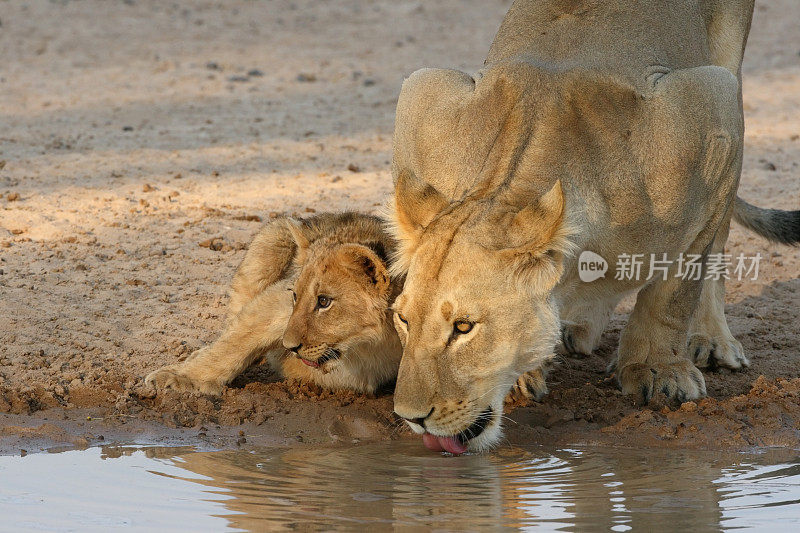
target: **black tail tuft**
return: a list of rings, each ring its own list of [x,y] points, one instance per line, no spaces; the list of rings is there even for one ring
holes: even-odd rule
[[[789,245],[800,245],[800,210],[788,211],[760,208],[750,204],[737,196],[733,217],[735,221],[744,227],[773,242]]]

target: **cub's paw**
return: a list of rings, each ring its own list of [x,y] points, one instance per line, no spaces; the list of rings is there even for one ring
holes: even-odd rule
[[[173,366],[167,366],[153,372],[145,377],[145,384],[160,389],[172,389],[177,391],[186,392],[198,391],[205,394],[218,395],[222,392],[222,386],[215,382],[196,380],[186,375],[179,367]]]
[[[538,401],[545,395],[548,391],[545,379],[545,373],[543,369],[539,369],[525,373],[520,376],[517,381],[512,387],[505,399],[505,403],[515,403],[519,401],[527,401],[532,399]]]
[[[623,393],[639,395],[640,399],[645,403],[649,403],[654,394],[658,391],[662,392],[670,401],[682,403],[700,398],[706,395],[706,389],[703,375],[690,361],[682,359],[661,363],[632,363],[617,369],[617,378]]]
[[[697,367],[702,368],[714,369],[718,367],[723,367],[736,370],[748,367],[750,363],[744,353],[741,343],[731,336],[724,336],[714,337],[702,334],[694,334],[689,338],[687,352]]]
[[[563,348],[566,355],[576,358],[583,358],[589,356],[594,351],[596,341],[595,336],[588,326],[565,322],[562,324],[561,337]]]

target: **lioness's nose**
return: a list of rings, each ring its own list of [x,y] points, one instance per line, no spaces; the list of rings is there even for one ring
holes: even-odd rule
[[[291,343],[286,343],[288,342],[284,341],[284,347],[289,350],[297,354],[299,350],[302,346],[302,344],[299,344],[292,346]]]
[[[406,421],[410,423],[418,425],[425,429],[425,420],[433,413],[434,409],[433,406],[426,415],[422,416],[412,417],[414,416],[405,416],[396,410],[395,409],[395,413]]]

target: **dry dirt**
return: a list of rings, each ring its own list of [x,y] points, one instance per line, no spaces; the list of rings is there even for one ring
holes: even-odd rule
[[[391,414],[391,397],[325,393],[294,383],[278,383],[262,368],[251,369],[219,398],[171,393],[156,396],[142,386],[142,375],[213,340],[223,321],[228,283],[250,238],[271,214],[350,209],[374,211],[390,192],[389,160],[395,98],[404,77],[421,66],[448,66],[473,71],[480,66],[509,1],[285,1],[167,2],[148,0],[76,1],[5,1],[0,8],[0,436],[0,451],[36,450],[55,444],[83,446],[110,439],[209,443],[214,446],[390,439],[407,434]],[[753,365],[742,373],[707,373],[709,398],[677,409],[636,407],[602,373],[613,353],[631,301],[622,304],[598,352],[584,360],[563,359],[549,378],[551,393],[542,403],[519,407],[509,414],[509,441],[715,448],[800,445],[800,287],[798,250],[770,244],[735,227],[730,238],[730,253],[762,254],[759,280],[729,283],[727,312],[733,333],[740,339]],[[744,67],[744,100],[747,128],[741,196],[759,205],[788,209],[800,207],[800,6],[795,0],[759,0]]]

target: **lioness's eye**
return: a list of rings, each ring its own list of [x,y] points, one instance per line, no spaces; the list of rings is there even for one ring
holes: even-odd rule
[[[473,329],[474,323],[466,321],[461,320],[454,323],[454,332],[460,334],[464,334],[468,333]]]
[[[323,309],[329,307],[331,303],[331,298],[327,296],[323,295],[319,295],[321,296],[318,296],[318,300],[317,307],[321,309]]]
[[[408,325],[408,323],[404,316],[400,313],[397,313],[397,316],[400,321],[405,324]]]

